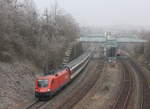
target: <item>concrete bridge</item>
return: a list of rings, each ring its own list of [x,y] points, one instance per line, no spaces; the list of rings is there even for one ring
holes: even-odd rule
[[[94,34],[96,35],[92,34],[94,35],[89,35],[80,37],[79,41],[84,42],[91,42],[106,43],[113,43],[111,42],[115,43],[113,42],[118,43],[144,43],[147,41],[136,37],[128,37],[130,36],[118,37],[112,36],[112,37],[108,35],[109,36]]]
[[[112,36],[110,32],[107,33],[106,31],[105,35],[97,34],[92,34],[80,37],[79,41],[85,43],[97,43],[101,44],[101,47],[104,47],[104,55],[107,56],[108,58],[110,59],[114,59],[116,56],[117,49],[118,49],[120,44],[126,44],[130,43],[133,44],[144,43],[148,41],[142,39],[135,36],[127,36],[119,37],[114,35]],[[112,55],[108,55],[108,57],[107,54],[111,54]]]

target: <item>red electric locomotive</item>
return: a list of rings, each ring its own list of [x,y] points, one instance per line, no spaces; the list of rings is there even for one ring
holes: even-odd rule
[[[79,57],[79,61],[80,60],[78,63],[72,66],[70,62],[70,65],[73,67],[69,68],[68,66],[64,66],[60,68],[60,66],[58,69],[52,70],[49,72],[44,73],[44,76],[39,77],[36,79],[35,96],[36,98],[41,99],[46,97],[50,98],[58,91],[73,79],[83,70],[88,63],[90,58],[89,59],[90,55],[90,54],[85,56],[85,54],[81,55],[81,57]],[[81,60],[80,58],[84,58]]]
[[[71,73],[71,72],[70,68],[65,66],[66,67],[55,69],[57,70],[53,70],[44,74],[44,76],[40,77],[37,78],[36,81],[35,93],[35,97],[39,98],[39,99],[43,97],[50,97],[52,96],[59,90],[64,86],[70,81]]]

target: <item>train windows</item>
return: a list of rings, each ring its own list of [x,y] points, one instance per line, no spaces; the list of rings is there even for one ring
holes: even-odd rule
[[[42,80],[38,80],[38,87],[48,87],[48,80],[44,79]]]

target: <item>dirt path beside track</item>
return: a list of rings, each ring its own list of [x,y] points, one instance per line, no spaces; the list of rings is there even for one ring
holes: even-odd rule
[[[115,67],[113,67],[109,64],[107,64],[106,63],[105,68],[103,72],[96,83],[93,87],[83,99],[72,109],[108,109],[112,104],[113,106],[113,99],[115,95],[116,95],[118,91],[117,91],[120,86],[120,82],[122,78],[122,72],[121,72],[119,67],[117,63]]]

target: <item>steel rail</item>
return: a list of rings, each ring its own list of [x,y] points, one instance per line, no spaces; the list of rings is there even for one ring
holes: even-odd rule
[[[117,95],[117,99],[114,104],[112,108],[110,109],[127,109],[129,104],[130,99],[133,91],[133,78],[131,72],[131,71],[127,65],[128,64],[123,61],[125,60],[120,59],[121,61],[123,72],[123,78],[124,78],[122,82],[121,89],[121,90],[118,96]]]
[[[141,102],[140,106],[141,104],[140,109],[150,109],[150,86],[149,82],[145,76],[144,73],[141,68],[136,62],[135,64],[135,60],[134,62],[131,58],[129,60],[131,64],[137,73],[140,78],[141,88]]]
[[[76,62],[74,65],[74,66],[71,66],[71,69],[74,69],[79,66],[80,64],[85,63],[81,66],[81,68],[80,68],[75,72],[74,73],[77,73],[77,76],[82,71],[82,69],[84,69],[88,63],[90,59],[89,58],[90,58],[91,53],[85,53],[85,54],[81,55],[81,57],[78,58],[81,59],[80,61],[78,60],[77,62],[76,60],[73,61]],[[41,101],[38,101],[38,100],[34,102],[28,106],[23,109],[40,109],[40,107],[41,107],[46,104],[47,102],[41,102]],[[74,77],[70,78],[73,79]],[[72,64],[73,62],[70,63]],[[78,62],[78,63],[77,63]],[[75,66],[75,67],[74,66]]]
[[[78,89],[80,90],[76,90],[73,95],[69,96],[69,98],[59,105],[58,105],[56,109],[70,109],[84,97],[94,85],[98,79],[100,74],[98,72],[97,75],[93,75],[88,78],[88,79],[83,82],[84,83],[79,84]],[[102,60],[97,67],[102,70],[103,66],[104,66],[104,62]]]

